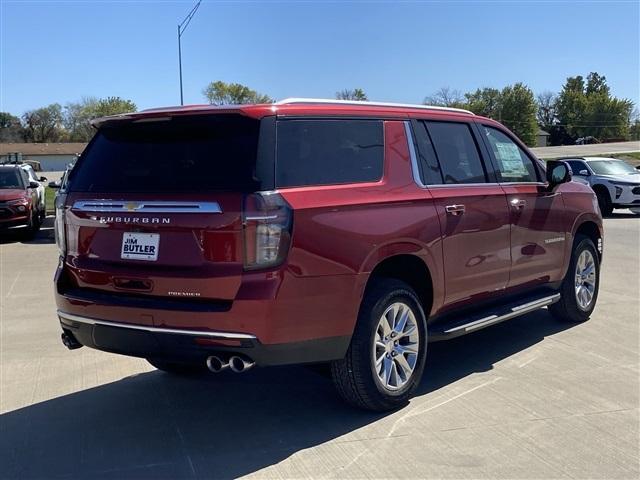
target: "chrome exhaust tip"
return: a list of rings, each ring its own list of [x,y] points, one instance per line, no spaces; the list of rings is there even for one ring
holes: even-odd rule
[[[228,365],[233,372],[237,373],[241,373],[247,371],[255,365],[255,362],[243,358],[238,356],[231,356]]]
[[[219,373],[229,367],[229,363],[225,363],[220,357],[216,356],[209,356],[206,361],[206,365],[209,370],[214,373]]]

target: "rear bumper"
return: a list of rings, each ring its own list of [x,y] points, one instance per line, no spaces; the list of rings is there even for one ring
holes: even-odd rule
[[[243,276],[242,284],[234,300],[217,301],[200,299],[178,299],[100,291],[74,286],[66,275],[66,267],[61,258],[55,279],[55,298],[62,328],[73,335],[80,344],[105,351],[140,357],[184,361],[204,361],[209,354],[244,354],[260,365],[274,365],[321,362],[343,358],[347,350],[356,320],[365,276],[350,275],[299,277],[286,272],[251,273]]]
[[[68,335],[72,335],[75,340],[82,345],[104,351],[131,356],[181,362],[205,363],[207,357],[212,355],[227,356],[241,354],[255,361],[258,366],[265,366],[322,362],[343,357],[350,340],[349,336],[335,337],[281,344],[263,345],[254,335],[239,333],[159,328],[151,326],[127,324],[80,316],[58,311],[61,328]]]

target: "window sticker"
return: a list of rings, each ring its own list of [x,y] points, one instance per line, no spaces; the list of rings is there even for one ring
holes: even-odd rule
[[[506,176],[520,176],[528,174],[518,148],[515,144],[511,143],[495,142],[496,151],[498,159],[502,165],[503,175]]]

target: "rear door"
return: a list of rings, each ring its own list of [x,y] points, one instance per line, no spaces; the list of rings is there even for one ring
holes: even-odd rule
[[[509,287],[532,286],[560,279],[564,262],[566,235],[564,208],[561,193],[548,191],[542,177],[542,172],[535,166],[535,162],[508,132],[488,125],[479,124],[479,128],[492,157],[498,179],[507,196],[511,222],[511,248],[512,266]]]
[[[488,297],[504,289],[508,283],[510,266],[509,241],[509,212],[504,191],[493,180],[481,157],[479,145],[470,124],[453,122],[414,121],[423,178],[433,197],[437,210],[442,232],[444,273],[445,277],[445,304],[450,305],[473,298]]]
[[[202,115],[198,116],[149,119],[137,122],[119,122],[101,128],[70,174],[66,208],[67,250],[66,260],[71,277],[77,287],[102,291],[170,297],[186,297],[206,299],[233,299],[239,287],[243,266],[243,250],[241,214],[244,195],[264,186],[256,173],[260,121],[237,115]]]

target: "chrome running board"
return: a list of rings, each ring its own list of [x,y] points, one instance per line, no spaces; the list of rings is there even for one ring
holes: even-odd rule
[[[495,307],[491,310],[487,310],[474,318],[469,319],[469,315],[465,320],[450,321],[441,326],[437,325],[429,335],[430,339],[434,341],[452,338],[472,332],[526,314],[557,302],[560,298],[560,293],[539,298],[519,304],[513,303],[500,307]],[[440,326],[441,330],[436,327]]]

